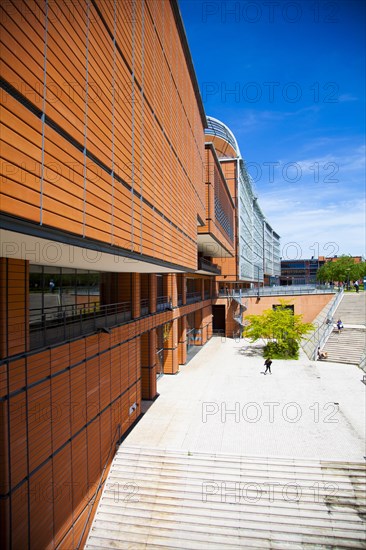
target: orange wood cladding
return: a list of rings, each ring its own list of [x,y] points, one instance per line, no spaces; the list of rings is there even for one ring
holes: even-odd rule
[[[206,133],[205,137],[205,141],[213,143],[218,156],[225,158],[237,158],[237,153],[233,147],[224,139],[218,136],[211,135]]]
[[[206,173],[205,177],[206,187],[206,224],[198,229],[198,233],[202,234],[206,233],[210,233],[229,250],[230,253],[234,254],[234,206],[229,189],[225,181],[221,166],[217,157],[213,152],[211,146],[206,145],[205,155],[206,163]],[[215,214],[215,204],[219,206],[227,221],[227,225],[225,228]],[[227,233],[230,226],[232,234]]]
[[[9,0],[1,3],[1,92],[2,122],[1,143],[2,163],[1,210],[9,218],[52,234],[82,237],[90,245],[109,245],[150,257],[158,264],[165,261],[192,271],[197,268],[197,217],[205,219],[206,195],[202,105],[198,96],[174,1],[114,1]],[[201,344],[212,335],[211,298],[203,300],[208,278],[192,274],[202,292],[202,302],[186,304],[186,277],[164,274],[163,293],[172,299],[173,310],[156,311],[157,281],[156,274],[101,273],[100,305],[127,302],[131,303],[132,320],[104,331],[30,351],[29,328],[29,266],[27,261],[0,258],[0,515],[2,523],[0,546],[9,550],[82,547],[91,503],[105,465],[111,462],[117,441],[140,416],[141,400],[157,397],[157,330],[170,323],[169,337],[164,344],[164,372],[175,374],[187,358],[186,315],[196,315]],[[149,313],[142,316],[141,299],[145,311],[149,303]]]
[[[111,335],[99,334],[74,342],[65,344],[9,363],[8,375],[11,379],[11,393],[7,397],[9,401],[8,412],[5,406],[7,402],[1,401],[2,413],[6,415],[10,428],[6,439],[9,444],[11,469],[1,467],[1,494],[12,492],[5,503],[6,508],[11,503],[12,513],[20,514],[30,497],[31,525],[31,547],[46,548],[51,540],[57,545],[70,527],[70,519],[74,514],[74,521],[84,509],[96,489],[100,474],[105,463],[119,424],[122,435],[139,415],[141,395],[140,364],[140,339],[136,338],[116,346]],[[14,531],[16,538],[27,540],[28,522],[25,514]],[[134,403],[138,404],[137,410],[129,414],[129,407]],[[4,453],[4,441],[1,441],[1,459],[5,458]],[[5,423],[2,417],[1,432],[4,437]],[[19,511],[16,505],[20,501]]]
[[[234,253],[234,257],[215,258],[215,262],[221,268],[221,275],[217,279],[226,282],[235,281],[241,278],[238,272],[238,253],[237,234],[238,236],[237,218],[233,224],[234,234],[234,245],[233,249]],[[236,175],[236,161],[230,161],[221,163],[221,168],[235,205],[237,202]]]
[[[0,347],[0,358],[21,353],[26,351],[27,344],[29,337],[29,317],[28,306],[29,292],[27,283],[29,274],[29,267],[27,263],[19,260],[8,258],[0,258],[0,324],[1,328]]]
[[[93,3],[56,0],[49,3],[47,25],[45,1],[2,2],[2,76],[26,101],[21,103],[15,94],[2,90],[2,136],[4,156],[3,169],[6,184],[2,186],[2,211],[22,218],[194,269],[197,261],[196,251],[197,215],[204,219],[205,205],[203,123],[189,70],[170,2],[118,2],[115,21],[114,3],[97,0]],[[115,31],[115,42],[111,37]]]
[[[3,547],[15,549],[30,536],[30,548],[47,547],[52,544],[61,548],[74,548],[78,543],[87,516],[88,504],[97,489],[99,479],[105,463],[110,463],[117,437],[125,433],[139,415],[141,399],[154,399],[157,395],[156,372],[157,327],[169,325],[168,337],[164,344],[164,373],[175,374],[179,369],[179,364],[186,362],[186,316],[193,313],[198,334],[196,345],[204,344],[212,334],[211,299],[134,319],[129,323],[112,328],[110,333],[98,333],[34,352],[24,353],[25,349],[22,343],[21,355],[14,355],[0,362],[0,477],[1,503],[4,528],[1,533]],[[142,280],[151,282],[147,293],[150,297],[153,289],[157,290],[157,276],[122,273],[124,274],[105,274],[101,284],[118,289],[118,296],[103,294],[110,300],[131,298],[131,288],[139,289]],[[28,262],[1,259],[2,295],[10,296],[14,283],[24,290],[28,277]],[[181,276],[171,274],[164,276],[163,289],[177,296],[177,287],[186,288]],[[201,276],[196,276],[197,283],[202,289],[208,286],[209,281]],[[17,293],[21,298],[20,305],[24,310],[27,293]],[[117,277],[117,285],[111,284],[111,277]],[[131,413],[130,408],[135,402],[138,408]]]

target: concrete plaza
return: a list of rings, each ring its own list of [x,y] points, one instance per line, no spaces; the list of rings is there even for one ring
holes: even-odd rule
[[[176,376],[163,376],[158,383],[159,396],[124,442],[129,445],[191,451],[267,457],[311,458],[362,462],[365,455],[366,417],[365,386],[362,382],[363,372],[354,365],[310,361],[302,352],[298,361],[273,360],[272,375],[264,375],[262,348],[261,344],[251,344],[246,340],[236,340],[213,337]]]
[[[176,376],[164,376],[157,385],[160,395],[120,447],[113,461],[87,542],[86,550],[109,548],[149,550],[230,550],[245,549],[292,550],[342,548],[366,548],[364,515],[365,505],[365,386],[362,382],[363,372],[353,365],[309,361],[303,354],[298,361],[273,361],[272,375],[264,375],[262,347],[242,341],[224,340],[214,336]]]

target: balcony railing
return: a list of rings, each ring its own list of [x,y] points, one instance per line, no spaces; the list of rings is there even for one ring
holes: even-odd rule
[[[205,258],[200,257],[199,259],[198,257],[198,269],[201,270],[208,271],[215,274],[220,275],[221,275],[221,268],[216,264],[210,261]]]
[[[186,303],[188,304],[197,302],[202,300],[202,296],[201,292],[188,292],[186,296]]]
[[[166,296],[161,296],[157,298],[157,304],[156,308],[157,312],[159,312],[172,309],[172,302],[170,297]]]
[[[300,285],[278,286],[262,286],[249,289],[245,288],[240,290],[234,289],[220,289],[219,293],[216,297],[255,296],[271,296],[292,295],[315,294],[325,294],[334,293],[338,290],[333,287],[322,285],[311,285]]]
[[[140,304],[140,310],[141,316],[144,316],[149,314],[149,299],[141,299]]]
[[[99,302],[62,306],[55,306],[44,308],[36,308],[30,309],[30,350],[65,341],[84,335],[90,334],[99,330],[104,330],[131,320],[131,302],[122,302],[114,304],[100,305]]]

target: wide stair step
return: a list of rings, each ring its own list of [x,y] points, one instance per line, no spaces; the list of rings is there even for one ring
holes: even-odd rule
[[[364,463],[236,456],[132,447],[122,445],[116,454],[85,546],[87,550],[104,548],[211,549],[261,548],[265,549],[332,548],[366,548],[365,530],[366,504],[366,472]]]
[[[327,362],[336,362],[354,364],[359,364],[366,345],[366,329],[344,328],[339,334],[337,330],[333,330],[322,350],[328,353]]]
[[[366,292],[360,292],[358,293],[350,293],[352,294],[345,293],[335,313],[334,318],[341,318],[344,324],[355,325],[359,325],[366,326]]]

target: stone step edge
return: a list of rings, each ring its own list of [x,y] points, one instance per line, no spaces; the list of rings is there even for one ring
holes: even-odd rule
[[[110,485],[106,485],[103,492],[103,496],[107,499],[111,499],[115,500],[121,496],[125,499],[141,497],[148,499],[153,497],[170,500],[173,498],[178,501],[185,500],[194,503],[202,503],[203,491],[181,490],[186,486],[182,484],[181,489],[174,489],[167,483],[168,487],[163,487],[162,484],[151,485],[148,487],[138,485],[134,480],[129,479],[126,481],[117,481]],[[355,491],[352,488],[352,494],[340,493],[336,495],[332,495],[316,493],[322,501],[316,503],[322,506],[327,504],[340,507],[345,506],[355,506],[366,510],[366,503],[363,490]],[[314,491],[303,493],[301,486],[301,494],[298,487],[296,488],[296,498],[290,499],[290,502],[296,502],[298,506],[300,502],[310,504],[315,503]],[[218,499],[218,493],[208,493],[208,501],[214,503],[222,504]],[[280,504],[289,500],[283,497],[283,489],[281,490],[282,498],[276,499]],[[268,492],[263,492],[264,495],[271,495],[273,490],[268,488]],[[286,489],[286,496],[288,491],[290,489]],[[264,483],[264,486],[271,484]],[[227,492],[232,496],[229,490]],[[274,494],[278,496],[279,492]],[[209,484],[213,483],[209,480]]]
[[[194,546],[189,543],[184,546],[178,545],[176,540],[168,541],[153,541],[149,539],[148,547],[146,541],[147,537],[143,536],[144,540],[139,543],[129,537],[125,541],[119,541],[120,545],[116,546],[113,540],[111,540],[111,546],[106,546],[106,541],[111,539],[107,538],[94,537],[95,545],[92,540],[85,546],[85,550],[117,549],[128,550],[148,550],[183,550],[216,550],[227,549],[238,550],[238,543],[232,544],[227,542],[219,547],[211,545],[211,541],[206,541],[198,546],[196,542]],[[283,544],[283,541],[279,541],[275,539],[267,539],[267,544],[263,546],[264,542],[262,538],[259,542],[261,544],[257,546],[255,540],[246,538],[241,540],[245,543],[245,547],[241,546],[243,548],[247,548],[251,550],[268,550],[278,548],[283,550],[284,546],[278,546],[278,544]],[[286,550],[298,550],[301,543],[301,550],[314,550],[314,542],[292,541],[286,544]],[[338,540],[337,550],[350,550],[353,548],[360,548],[360,546],[349,546],[349,542],[345,540],[345,545],[340,545]],[[329,545],[321,547],[325,550],[329,550]],[[320,546],[316,547],[321,550]]]
[[[184,470],[177,468],[168,468],[167,466],[155,467],[148,463],[131,465],[127,463],[122,464],[115,462],[109,473],[116,478],[126,478],[132,476],[142,479],[148,479],[152,476],[156,476],[161,477],[164,481],[167,479],[171,480],[184,478],[192,481],[196,480],[224,481],[230,482],[237,481],[247,482],[259,479],[263,481],[268,480],[276,481],[280,480],[287,483],[291,482],[299,484],[308,482],[313,484],[331,482],[336,483],[339,490],[342,485],[350,486],[361,485],[365,485],[366,480],[362,474],[334,474],[331,472],[320,472],[316,478],[304,472],[298,473],[295,477],[292,472],[276,472],[276,476],[274,472],[260,472],[256,474],[252,471],[247,475],[241,470],[232,468],[230,473],[225,469],[216,469],[214,474],[205,470]],[[151,467],[150,471],[146,471],[147,467]]]
[[[321,544],[322,540],[334,543],[338,543],[338,539],[349,542],[357,542],[365,539],[361,539],[354,537],[345,536],[340,533],[339,538],[335,533],[328,535],[323,535],[320,533],[306,533],[300,532],[301,539],[308,538],[308,542],[312,541]],[[238,533],[231,537],[228,535],[209,535],[210,541],[214,539],[219,543],[226,542],[224,541],[231,538],[239,542],[242,537]],[[243,538],[256,539],[266,539],[273,540],[273,536],[269,539],[268,534],[268,528],[267,531],[259,532],[252,537],[251,538],[248,532]],[[283,540],[287,541],[290,533],[282,533],[284,532],[270,530],[271,535],[275,535],[278,541]],[[207,532],[195,531],[195,541],[207,542]],[[109,525],[108,534],[115,533],[125,540],[125,532],[122,532],[117,529],[112,529]],[[155,536],[149,532],[151,528],[144,526],[146,533],[137,533],[134,531],[134,536],[140,534],[140,536],[148,537]],[[180,534],[179,528],[174,531],[174,540],[192,540],[192,537],[177,537],[178,532]],[[170,534],[160,530],[159,537],[172,538]],[[295,540],[299,538],[299,526],[293,526],[297,529],[297,533],[291,533],[291,534],[295,535]],[[194,533],[187,530],[186,535]],[[113,540],[119,540],[119,537],[114,537]],[[159,530],[158,525],[155,529]],[[263,533],[262,538],[260,535]],[[90,534],[92,536],[92,530]]]
[[[165,447],[152,447],[133,445],[126,445],[122,444],[117,451],[115,458],[122,452],[129,452],[132,454],[136,453],[140,455],[173,457],[177,456],[182,458],[189,459],[195,458],[197,459],[210,457],[214,459],[228,458],[233,462],[240,462],[240,463],[256,461],[260,463],[269,465],[273,463],[284,461],[296,466],[298,464],[309,466],[314,465],[321,467],[342,467],[342,469],[354,466],[362,469],[366,468],[366,462],[362,461],[356,461],[336,460],[329,458],[310,458],[302,459],[286,456],[269,456],[247,455],[240,455],[232,453],[228,453],[197,451],[191,451],[188,449],[177,449]]]
[[[165,465],[177,465],[197,467],[209,465],[213,467],[217,465],[222,468],[247,468],[251,470],[267,471],[269,466],[271,471],[276,471],[272,467],[277,468],[282,471],[290,469],[291,472],[305,470],[307,471],[316,469],[322,472],[329,470],[334,471],[349,472],[360,471],[366,473],[366,463],[361,461],[352,463],[342,462],[333,463],[326,461],[319,463],[285,463],[276,461],[272,463],[262,463],[258,460],[249,462],[238,459],[237,461],[229,459],[225,461],[219,457],[213,458],[207,457],[203,457],[195,452],[189,452],[178,456],[141,453],[128,453],[120,452],[115,455],[114,461],[130,462],[132,456],[135,461],[139,459],[148,463],[155,463]]]
[[[298,521],[298,514],[291,514],[294,510],[294,502],[280,499],[284,503],[280,506],[275,501],[263,503],[223,503],[219,501],[204,503],[200,500],[190,500],[190,506],[185,506],[180,502],[177,504],[171,504],[168,497],[165,504],[162,502],[163,498],[156,501],[153,494],[149,500],[134,502],[133,504],[141,504],[140,508],[136,506],[132,508],[134,512],[141,511],[149,512],[147,505],[154,506],[154,513],[163,513],[176,514],[180,516],[189,516],[216,519],[222,519],[222,514],[232,514],[234,505],[237,513],[241,515],[248,515],[252,514],[256,517],[261,515],[268,516],[268,510],[264,511],[259,511],[270,508],[270,513],[271,517],[276,516],[279,518],[293,518]],[[329,515],[328,507],[326,503],[318,503],[318,509],[311,505],[315,503],[312,501],[302,501],[302,504],[308,504],[308,506],[297,506],[296,510],[301,511],[302,517],[312,520],[340,521],[359,525],[363,523],[361,519],[353,519],[358,516],[358,512],[366,513],[366,506],[356,506],[357,512],[353,507],[350,512],[350,506],[346,504],[343,507],[335,508],[331,512],[337,514],[337,519]],[[115,495],[112,503],[108,502],[113,498],[103,494],[102,501],[102,505],[97,511],[96,517],[100,514],[120,515],[121,505],[115,501]],[[101,510],[102,506],[109,506],[110,511]],[[241,506],[252,507],[252,511],[246,509],[242,510]],[[202,505],[210,504],[206,508]],[[143,513],[137,517],[144,517]],[[202,512],[207,509],[207,514]],[[122,511],[126,512],[126,506]],[[196,510],[200,512],[197,515]],[[191,510],[190,514],[187,510]]]
[[[223,485],[226,481],[220,480],[204,479],[200,482],[196,483],[190,483],[190,478],[184,477],[180,483],[169,480],[152,480],[148,488],[144,484],[149,482],[149,478],[143,479],[139,478],[137,483],[135,476],[132,480],[130,476],[123,478],[120,476],[113,476],[105,483],[106,490],[110,493],[116,493],[113,486],[119,487],[116,483],[123,483],[126,487],[130,483],[134,483],[141,488],[148,490],[159,489],[165,492],[169,490],[176,493],[182,493],[179,489],[184,484],[184,493],[194,495],[198,494],[202,495],[202,488],[206,483],[205,487],[211,485],[215,488],[225,488],[228,494],[235,490],[243,491],[243,486],[254,485],[262,485],[264,490],[268,485],[268,490],[275,494],[280,492],[283,494],[285,486],[287,491],[291,488],[301,492],[301,495],[305,497],[316,494],[324,499],[336,497],[338,502],[342,499],[354,499],[359,500],[360,504],[363,500],[366,507],[366,498],[365,485],[359,482],[355,488],[355,484],[349,483],[349,488],[341,488],[337,487],[337,492],[335,495],[329,494],[329,489],[325,488],[317,489],[311,486],[305,487],[292,479],[292,483],[280,483],[263,481],[258,483],[252,481],[248,482],[236,482],[235,487]]]
[[[293,476],[306,474],[310,476],[314,474],[317,475],[349,477],[366,476],[365,467],[361,462],[358,466],[349,467],[351,466],[337,467],[324,465],[318,467],[314,465],[307,467],[303,466],[291,467],[291,465],[284,465],[274,464],[270,466],[258,464],[239,463],[230,462],[226,464],[218,461],[212,463],[208,461],[189,460],[185,461],[183,459],[179,461],[160,459],[155,457],[141,456],[135,456],[136,464],[130,464],[130,458],[118,456],[114,458],[112,465],[120,466],[127,465],[131,467],[147,466],[184,471],[200,471],[207,472],[206,468],[209,467],[215,472],[222,470],[231,471],[241,471],[243,474],[247,472],[248,474],[258,472],[262,475],[271,475],[286,474],[290,473]]]
[[[175,530],[209,534],[212,532],[220,536],[225,535],[224,530],[233,531],[233,530],[246,531],[251,530],[260,533],[269,532],[292,533],[298,533],[299,527],[298,523],[299,517],[296,522],[282,522],[280,517],[277,521],[272,521],[271,515],[268,516],[268,522],[261,520],[250,520],[244,521],[239,519],[231,525],[220,525],[205,521],[193,523],[191,520],[162,518],[147,518],[142,516],[138,517],[134,516],[120,515],[126,520],[121,523],[120,518],[112,519],[106,519],[100,518],[99,512],[95,517],[94,524],[96,528],[104,528],[101,524],[106,523],[129,527],[133,526],[150,529],[156,529]],[[349,529],[344,526],[341,527],[335,526],[333,521],[329,519],[326,526],[324,521],[322,524],[313,524],[309,522],[305,524],[301,523],[301,528],[311,533],[319,529],[323,530],[327,529],[338,536],[342,533],[351,531],[354,536],[348,538],[359,540],[359,534],[365,535],[365,525],[353,523],[345,521],[345,524],[350,525]]]

